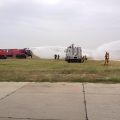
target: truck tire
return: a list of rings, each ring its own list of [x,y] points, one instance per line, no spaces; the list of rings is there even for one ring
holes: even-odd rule
[[[81,60],[78,61],[81,63]]]
[[[20,59],[24,58],[23,57],[22,53],[20,56]]]
[[[21,59],[25,57],[21,54],[20,57],[21,55]]]
[[[70,63],[70,60],[68,60],[68,63]]]
[[[21,55],[19,53],[18,56],[19,60],[21,57]]]
[[[16,56],[17,60],[18,59],[20,55],[18,53]]]
[[[26,59],[26,55],[23,55],[23,58]]]
[[[4,56],[4,59],[6,59],[8,58]]]
[[[4,59],[4,57],[6,56],[2,55],[2,59]]]

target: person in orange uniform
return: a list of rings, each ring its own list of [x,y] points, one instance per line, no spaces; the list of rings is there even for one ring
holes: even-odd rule
[[[85,54],[85,63],[87,60],[87,56]]]
[[[109,53],[107,51],[105,54],[105,62],[104,66],[108,64],[109,62]]]
[[[87,56],[85,54],[83,57],[83,62],[85,63],[87,59]]]

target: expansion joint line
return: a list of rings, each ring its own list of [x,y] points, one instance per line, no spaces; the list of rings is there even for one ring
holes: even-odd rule
[[[57,119],[41,119],[29,118],[19,118],[7,117],[0,117],[0,118],[9,119],[13,119],[18,120],[16,119],[20,120],[18,119],[23,120],[21,119],[26,120],[26,119],[33,120],[59,120]]]
[[[27,84],[16,90],[12,92],[4,97],[0,99],[0,101],[11,95],[17,91],[28,85],[30,83]]]
[[[84,83],[82,83],[83,87],[83,92],[84,98],[85,110],[86,116],[86,120],[88,120],[87,109],[86,102],[85,91],[84,87]]]

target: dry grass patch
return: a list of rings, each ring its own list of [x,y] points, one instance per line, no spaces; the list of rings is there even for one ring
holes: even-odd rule
[[[50,59],[52,60],[44,59],[40,59],[36,57],[25,59],[12,59],[0,60],[0,81],[25,81],[44,82],[44,81],[51,82],[116,82],[120,82],[120,62],[118,61],[110,61],[109,65],[107,66],[103,66],[104,62],[105,61],[100,61],[88,60],[87,63],[67,63],[66,61],[62,60],[58,60]]]

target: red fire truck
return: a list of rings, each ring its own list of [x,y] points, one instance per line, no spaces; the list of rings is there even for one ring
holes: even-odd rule
[[[26,48],[22,49],[1,49],[0,57],[1,56],[0,58],[3,59],[4,57],[4,59],[8,57],[17,58],[26,58],[30,56],[32,59],[32,51]]]

